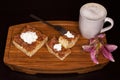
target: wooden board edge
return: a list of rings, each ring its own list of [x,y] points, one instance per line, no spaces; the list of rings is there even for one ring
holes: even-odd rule
[[[83,74],[95,71],[103,69],[103,67],[104,67],[109,63],[103,63],[105,64],[100,64],[93,67],[90,67],[82,69],[66,70],[55,70],[57,71],[51,70],[45,70],[47,71],[43,70],[45,71],[41,70],[37,70],[39,69],[34,70],[26,68],[21,68],[20,66],[8,65],[8,67],[9,67],[14,71],[24,72],[23,73],[34,75],[37,74],[65,74],[74,73]]]

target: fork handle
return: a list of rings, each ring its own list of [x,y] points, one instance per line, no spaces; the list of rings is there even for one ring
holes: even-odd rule
[[[30,18],[31,17],[37,20],[41,21],[46,24],[50,26],[55,28],[55,26],[51,24],[46,21],[45,21],[42,19],[32,14],[30,14]]]

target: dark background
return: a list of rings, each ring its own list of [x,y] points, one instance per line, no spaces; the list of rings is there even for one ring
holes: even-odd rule
[[[119,38],[120,30],[119,20],[120,15],[119,10],[119,4],[116,3],[120,3],[116,1],[118,0],[13,0],[1,0],[0,3],[0,80],[111,80],[120,79],[120,56],[120,47],[119,49],[120,43],[120,36]],[[35,20],[29,17],[29,14],[34,14],[44,19],[45,20],[61,20],[78,21],[79,19],[79,10],[81,6],[88,2],[96,2],[101,4],[107,9],[109,18],[110,17],[113,18],[114,22],[115,22],[114,27],[110,31],[106,32],[108,44],[114,44],[118,45],[118,49],[112,53],[114,57],[116,62],[111,62],[106,66],[103,69],[92,72],[91,72],[84,74],[78,74],[74,73],[70,74],[41,74],[31,75],[19,72],[13,71],[6,66],[3,62],[4,51],[6,42],[7,33],[9,26],[17,24],[30,22],[35,21]]]

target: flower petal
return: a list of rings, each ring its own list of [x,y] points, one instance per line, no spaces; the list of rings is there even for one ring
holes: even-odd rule
[[[84,50],[88,52],[90,52],[92,50],[92,46],[88,45],[84,45],[82,46],[83,50]]]
[[[96,39],[95,38],[91,38],[90,40],[90,44],[94,44],[96,41]]]
[[[104,38],[105,36],[105,34],[100,34],[96,37],[100,38]]]
[[[107,48],[110,52],[112,52],[118,48],[118,46],[112,44],[108,44],[104,46]]]
[[[99,64],[99,63],[96,57],[97,51],[94,49],[92,49],[90,54],[91,58],[94,63]]]
[[[110,61],[115,62],[115,61],[111,53],[104,47],[102,47],[101,50],[105,58],[109,59]]]

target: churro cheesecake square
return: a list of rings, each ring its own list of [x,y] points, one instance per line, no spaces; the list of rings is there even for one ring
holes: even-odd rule
[[[33,26],[29,25],[26,25],[20,33],[15,35],[16,36],[14,36],[12,41],[16,48],[23,52],[24,53],[28,56],[30,57],[34,55],[43,45],[47,42],[48,38],[45,34],[42,33]]]
[[[66,49],[62,46],[63,45],[59,43],[58,38],[54,36],[54,37],[51,38],[46,44],[48,51],[55,56],[60,60],[64,60],[71,52],[71,50],[70,49]]]
[[[78,33],[71,31],[67,31],[67,33],[65,34],[60,36],[59,39],[59,43],[61,43],[62,44],[64,48],[68,49],[69,48],[73,48],[71,47],[75,46],[76,43],[79,39],[80,35]]]

